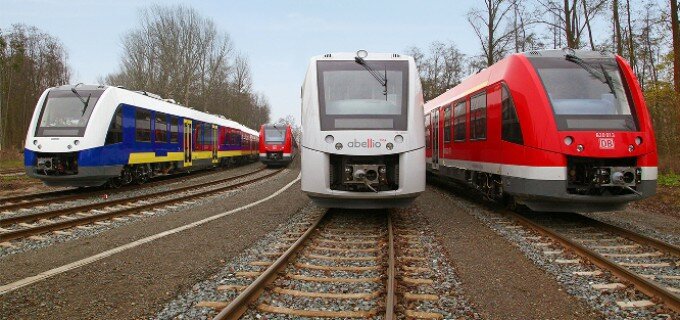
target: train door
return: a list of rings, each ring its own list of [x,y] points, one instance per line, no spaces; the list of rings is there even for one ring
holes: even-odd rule
[[[192,125],[192,121],[189,119],[184,119],[184,132],[183,141],[184,162],[184,166],[187,167],[192,165],[192,155],[193,143],[192,134],[193,130]]]
[[[432,149],[433,147],[432,154],[432,170],[439,170],[439,162],[438,164],[439,156],[439,150],[440,146],[439,145],[439,111],[440,110],[436,109],[432,111],[432,123],[433,127],[432,132]]]
[[[218,142],[218,126],[216,125],[212,125],[212,163],[215,164],[219,162],[218,157],[218,151],[219,147]]]

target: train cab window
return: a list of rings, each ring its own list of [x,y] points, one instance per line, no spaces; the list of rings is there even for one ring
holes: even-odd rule
[[[154,130],[155,134],[155,142],[158,143],[163,143],[167,142],[167,115],[165,114],[156,112],[155,117],[155,126]]]
[[[122,112],[122,108],[119,106],[115,112],[110,124],[107,134],[105,142],[106,145],[113,144],[123,142],[123,136],[122,121],[123,117]]]
[[[464,100],[457,103],[454,109],[454,141],[465,141],[466,135],[466,101]]]
[[[501,132],[502,140],[518,144],[523,144],[523,138],[519,121],[514,103],[507,86],[503,83],[501,96],[502,112]]]
[[[482,93],[472,97],[470,101],[470,140],[482,140],[486,139],[486,133],[487,129],[486,120],[487,117],[486,112],[487,107],[486,100],[486,93]]]
[[[580,58],[574,55],[568,55],[564,57],[533,57],[529,59],[540,77],[544,88],[553,110],[558,130],[567,131],[615,130],[620,131],[636,131],[638,127],[637,118],[629,87],[614,57]]]
[[[451,106],[447,106],[445,109],[444,114],[445,112],[444,121],[444,142],[447,143],[451,141],[451,117],[452,115]]]
[[[179,132],[179,121],[178,117],[170,116],[170,138],[169,142],[172,143],[176,143],[178,142]]]
[[[151,112],[147,110],[141,109],[136,109],[135,116],[135,140],[139,142],[151,142]]]

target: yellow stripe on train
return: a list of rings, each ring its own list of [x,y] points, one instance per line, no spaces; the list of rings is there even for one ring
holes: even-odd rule
[[[161,162],[182,161],[184,160],[184,152],[168,152],[166,156],[158,156],[153,152],[130,153],[128,164],[157,163]],[[218,151],[218,158],[232,157],[248,155],[254,155],[258,151],[231,150],[233,151]],[[192,151],[192,160],[212,159],[212,151]]]
[[[128,164],[154,163],[160,162],[179,161],[183,161],[184,157],[184,152],[168,152],[166,156],[158,156],[153,152],[142,152],[138,153],[130,153]]]

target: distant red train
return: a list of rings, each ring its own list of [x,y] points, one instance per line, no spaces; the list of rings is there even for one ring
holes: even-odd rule
[[[656,191],[657,155],[652,123],[639,85],[628,63],[621,57],[606,53],[568,50],[531,51],[512,55],[470,77],[457,86],[425,104],[427,173],[463,183],[481,191],[490,199],[524,205],[535,211],[606,211],[618,209],[626,203],[653,195]]]
[[[260,130],[259,143],[259,153],[260,161],[269,166],[272,165],[286,165],[291,162],[292,162],[297,151],[297,143],[294,138],[292,133],[292,129],[290,125],[278,124],[272,125],[262,125]]]

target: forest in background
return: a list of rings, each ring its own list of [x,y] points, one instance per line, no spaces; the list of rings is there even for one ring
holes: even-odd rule
[[[680,161],[678,157],[680,125],[680,41],[677,0],[485,0],[465,14],[479,44],[476,54],[466,54],[460,51],[454,41],[435,41],[425,48],[409,47],[404,52],[415,57],[420,73],[426,100],[432,99],[457,84],[466,77],[514,52],[552,48],[558,49],[566,47],[614,52],[626,58],[634,70],[642,87],[653,119],[660,157],[660,169],[665,172],[680,172]],[[269,121],[269,103],[264,95],[253,91],[248,59],[237,51],[228,34],[217,30],[214,22],[186,6],[166,6],[154,5],[141,11],[138,25],[122,37],[123,52],[118,71],[98,79],[102,83],[152,92],[199,110],[226,116],[254,128]],[[0,150],[21,150],[27,126],[39,95],[48,87],[69,83],[72,71],[68,64],[67,50],[56,37],[30,26],[14,25],[9,29],[0,31]],[[8,151],[0,151],[1,156]]]

